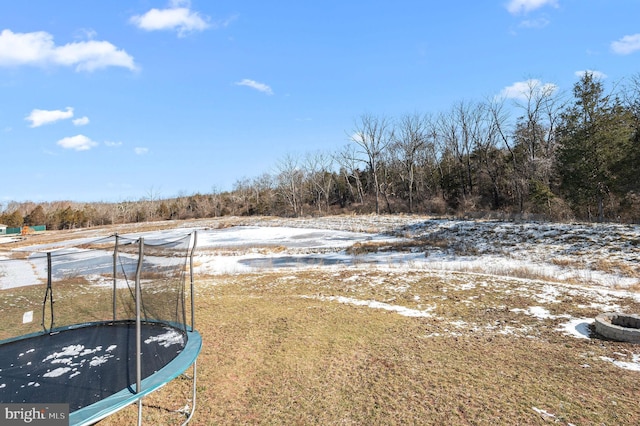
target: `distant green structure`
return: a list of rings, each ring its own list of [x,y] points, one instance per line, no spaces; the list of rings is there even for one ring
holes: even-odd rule
[[[0,227],[0,235],[4,234],[8,235],[15,234],[20,234],[24,235],[36,232],[41,232],[46,231],[46,225],[37,225],[35,226],[11,227]]]

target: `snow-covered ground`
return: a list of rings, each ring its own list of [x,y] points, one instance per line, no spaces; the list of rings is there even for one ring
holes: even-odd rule
[[[266,272],[276,269],[298,270],[304,268],[351,269],[378,269],[387,271],[464,272],[484,277],[511,277],[519,283],[516,291],[529,292],[533,302],[528,308],[511,311],[544,321],[551,319],[564,321],[556,331],[576,338],[589,339],[591,318],[576,318],[566,314],[551,315],[548,307],[565,295],[582,295],[593,301],[589,307],[603,311],[619,311],[623,300],[640,301],[640,226],[636,225],[489,221],[453,220],[411,216],[337,216],[308,219],[247,218],[237,222],[240,226],[220,227],[220,220],[184,222],[171,230],[131,233],[123,236],[134,238],[142,236],[147,241],[171,241],[197,229],[196,275],[206,275]],[[98,237],[90,233],[79,234],[62,242],[25,246],[13,250],[28,254],[28,261],[1,261],[11,257],[12,253],[0,252],[0,288],[4,289],[41,282],[46,276],[41,257],[33,254],[53,250],[63,250],[73,253],[70,249]],[[423,317],[432,315],[432,305],[416,309],[380,300],[363,300],[338,296],[324,296],[320,299],[330,303],[342,303],[388,310],[400,315]],[[632,352],[627,359],[603,359],[621,367],[640,371],[640,355]],[[347,250],[354,245],[380,248],[380,250],[360,250],[356,255]],[[510,330],[506,328],[500,332],[526,334],[526,330]],[[76,261],[82,261],[83,252],[78,250]]]
[[[200,232],[198,246],[201,250],[202,272],[213,273],[247,272],[257,269],[287,267],[317,267],[321,265],[345,265],[366,263],[402,267],[480,272],[497,275],[533,277],[555,281],[603,286],[609,288],[629,288],[640,284],[640,226],[608,224],[558,224],[523,222],[441,220],[385,216],[378,223],[369,216],[348,220],[342,217],[299,220],[280,220],[268,222],[268,226],[240,227]],[[379,242],[399,243],[406,240],[425,240],[426,244],[408,251],[383,251],[371,254],[349,255],[343,249],[356,243]],[[211,249],[227,250],[232,256],[211,252]],[[446,241],[446,248],[441,248],[441,241]],[[267,250],[280,247],[284,250]]]
[[[640,229],[638,225],[485,221],[435,219],[412,216],[333,216],[308,219],[247,219],[242,226],[218,228],[216,220],[187,222],[169,230],[121,234],[126,237],[136,238],[141,236],[150,241],[167,241],[178,238],[194,230],[198,230],[198,261],[202,273],[210,274],[247,272],[282,267],[314,267],[369,263],[400,267],[466,271],[545,279],[551,281],[594,285],[622,289],[640,285]],[[350,255],[345,250],[354,244],[389,242],[389,246],[408,240],[424,242],[407,251],[381,251],[377,253]],[[81,245],[104,235],[90,233],[61,242],[26,246],[14,250],[30,253],[42,252]],[[0,287],[16,286],[7,282],[7,271],[0,270]],[[19,281],[19,274],[11,276],[11,281]],[[0,260],[10,257],[0,251]],[[0,242],[13,241],[5,236]]]

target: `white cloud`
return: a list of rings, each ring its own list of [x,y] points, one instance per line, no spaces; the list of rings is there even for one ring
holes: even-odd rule
[[[118,147],[122,145],[122,142],[108,141],[104,141],[105,145],[109,147]]]
[[[132,57],[123,50],[106,41],[98,41],[92,40],[70,43],[60,46],[56,46],[51,35],[45,32],[19,33],[14,33],[10,30],[6,29],[0,33],[0,66],[19,66],[24,65],[43,66],[52,65],[75,66],[76,71],[91,71],[112,66],[117,66],[135,70],[136,66]]]
[[[574,73],[577,77],[581,78],[585,76],[584,75],[588,73],[592,75],[595,79],[602,80],[607,78],[606,74],[602,72],[593,70],[580,70],[582,71],[577,71]]]
[[[534,10],[538,9],[547,5],[555,7],[558,7],[558,0],[510,0],[506,5],[508,12],[515,15],[518,14],[525,14]]]
[[[144,155],[148,153],[149,151],[149,149],[144,147],[135,147],[134,150],[135,154],[140,155]]]
[[[158,9],[154,8],[142,15],[137,15],[130,18],[130,22],[142,29],[147,31],[168,30],[176,30],[179,36],[184,36],[191,32],[198,31],[203,31],[209,27],[209,17],[200,15],[200,13],[190,10],[190,1],[174,1],[170,2],[170,7],[165,9]]]
[[[625,55],[630,54],[636,51],[640,50],[640,33],[632,35],[627,35],[618,40],[611,43],[611,48],[614,52],[618,54]]]
[[[557,86],[552,83],[543,83],[539,80],[535,79],[529,79],[529,80],[513,83],[512,85],[505,88],[501,91],[500,96],[504,98],[511,99],[525,100],[534,93],[551,94],[557,90]]]
[[[63,148],[68,149],[72,149],[78,151],[83,151],[88,150],[98,145],[98,143],[85,136],[80,134],[75,136],[70,137],[66,137],[58,141],[57,144]]]
[[[519,25],[519,27],[523,28],[532,29],[536,29],[543,28],[549,25],[550,21],[548,19],[544,18],[539,18],[531,20],[526,20],[522,21]]]
[[[73,108],[67,106],[66,110],[46,110],[36,109],[32,110],[30,114],[24,119],[31,122],[30,127],[34,128],[61,120],[68,119],[73,117]]]
[[[90,120],[89,119],[89,118],[85,116],[83,117],[72,120],[73,124],[76,126],[83,126],[88,124]]]
[[[241,86],[246,86],[254,89],[269,95],[273,95],[273,91],[270,86],[267,85],[263,83],[257,82],[253,80],[247,79],[243,79],[243,80],[236,83],[234,84]]]
[[[77,71],[92,71],[110,66],[118,66],[134,70],[136,69],[133,58],[123,50],[119,50],[109,42],[89,40],[90,41],[71,43],[55,48],[55,62],[62,65],[72,66],[75,65]]]

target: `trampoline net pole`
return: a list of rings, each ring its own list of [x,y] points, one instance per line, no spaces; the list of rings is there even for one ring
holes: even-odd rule
[[[136,321],[136,393],[141,392],[141,296],[140,279],[142,270],[144,251],[144,238],[139,238],[139,246],[138,261],[135,280],[135,299]]]
[[[191,420],[195,412],[196,408],[197,386],[197,360],[194,360],[192,367],[193,368],[192,399],[192,408],[186,420],[182,425],[183,426],[187,425]]]
[[[49,330],[51,331],[54,326],[54,313],[52,281],[52,263],[51,252],[47,252],[48,274],[48,287],[50,307],[50,316],[51,320]]]
[[[190,301],[191,307],[190,305],[191,311],[191,331],[194,331],[195,327],[195,320],[194,297],[194,277],[193,262],[194,254],[197,244],[197,231],[194,231],[193,238],[193,243],[189,261],[190,261],[189,267],[190,275]]]
[[[43,301],[42,314],[42,326],[44,331],[47,332],[47,329],[45,325],[46,303],[48,298],[50,305],[50,314],[51,318],[48,331],[51,331],[53,329],[54,321],[53,303],[52,282],[52,267],[51,252],[47,252],[47,287],[45,292],[45,296]]]
[[[119,239],[118,233],[114,234],[115,240],[113,258],[113,292],[112,307],[113,311],[112,313],[113,317],[113,321],[116,321],[116,313],[117,307],[116,303],[117,285],[117,269],[118,247],[118,237]]]

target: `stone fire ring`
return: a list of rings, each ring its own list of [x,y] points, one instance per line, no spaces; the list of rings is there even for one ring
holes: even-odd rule
[[[605,313],[598,315],[595,319],[595,331],[602,336],[611,340],[635,343],[640,343],[640,316],[638,315],[615,313]]]

